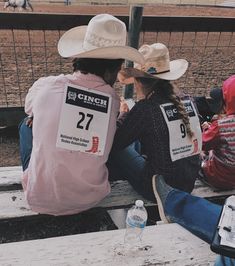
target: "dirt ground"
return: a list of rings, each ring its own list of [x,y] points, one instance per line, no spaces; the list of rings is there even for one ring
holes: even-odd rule
[[[235,8],[221,7],[196,6],[178,5],[164,5],[160,4],[156,5],[152,5],[144,5],[144,11],[143,15],[150,15],[155,16],[159,15],[166,16],[208,16],[231,17],[235,17]],[[68,5],[51,3],[45,4],[41,4],[33,2],[34,12],[39,13],[60,13],[83,14],[89,14],[93,15],[101,13],[109,13],[113,15],[128,15],[130,10],[130,6],[120,5],[113,5],[115,6],[107,5],[89,5],[89,6],[82,4],[79,5],[77,4]]]
[[[235,8],[229,8],[207,7],[185,6],[161,5],[146,5],[144,8],[144,15],[151,15],[155,16],[159,15],[172,16],[214,16],[235,17]],[[34,12],[41,13],[63,13],[84,14],[88,14],[109,13],[115,15],[125,15],[129,14],[130,8],[129,6],[112,6],[108,5],[104,6],[96,5],[87,6],[83,5],[75,5],[65,6],[62,4],[43,4],[33,3]],[[0,135],[0,166],[11,166],[20,164],[19,151],[18,139],[14,134],[10,139],[7,135],[2,137]]]

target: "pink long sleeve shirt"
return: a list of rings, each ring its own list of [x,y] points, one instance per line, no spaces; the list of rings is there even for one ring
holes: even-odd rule
[[[108,179],[108,171],[105,164],[107,160],[112,144],[116,128],[116,120],[119,108],[119,98],[112,87],[106,84],[101,78],[91,74],[82,74],[78,72],[71,75],[63,75],[41,78],[33,84],[26,97],[25,106],[25,112],[30,115],[34,115],[33,126],[33,148],[28,168],[24,172],[22,181],[27,201],[32,210],[36,212],[55,215],[65,215],[77,213],[90,208],[94,206],[106,196],[110,191],[110,185]],[[112,99],[111,112],[104,154],[102,156],[98,156],[77,151],[72,151],[56,147],[57,134],[63,97],[65,86],[68,82],[73,84],[103,92],[111,95]]]

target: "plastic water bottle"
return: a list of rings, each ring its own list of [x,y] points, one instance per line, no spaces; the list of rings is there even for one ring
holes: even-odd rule
[[[147,212],[144,206],[144,204],[142,200],[136,200],[135,205],[131,208],[128,211],[126,219],[126,231],[124,241],[125,245],[129,247],[135,247],[140,245],[141,244],[141,240],[144,228],[145,228],[147,220]]]

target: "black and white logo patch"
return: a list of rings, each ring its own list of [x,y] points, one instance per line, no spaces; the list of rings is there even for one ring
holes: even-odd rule
[[[69,104],[82,107],[100,112],[107,113],[109,104],[109,97],[108,97],[104,95],[98,94],[91,92],[82,90],[68,86],[66,98],[66,103]]]

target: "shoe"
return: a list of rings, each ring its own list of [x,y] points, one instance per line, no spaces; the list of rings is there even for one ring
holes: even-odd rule
[[[164,211],[163,202],[166,198],[168,194],[173,188],[172,188],[165,183],[164,178],[160,175],[154,175],[152,178],[152,182],[153,190],[157,203],[159,213],[161,220],[165,223],[170,223],[170,219],[166,216]]]
[[[199,169],[198,174],[198,178],[201,179],[205,179],[205,176],[202,169]]]
[[[198,179],[207,186],[214,190],[214,191],[219,190],[219,189],[210,184],[207,180],[207,178],[205,174],[204,173],[203,168],[201,168],[198,173]]]

